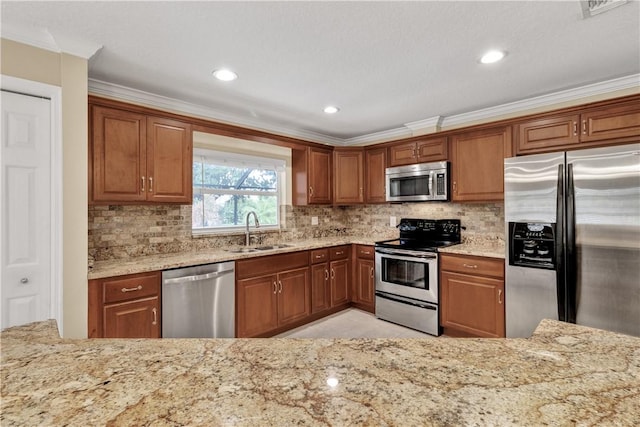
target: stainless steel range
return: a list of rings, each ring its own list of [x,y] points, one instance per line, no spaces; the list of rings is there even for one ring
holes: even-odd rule
[[[440,334],[439,321],[439,299],[438,248],[460,244],[460,220],[454,219],[436,220],[403,218],[398,225],[400,232],[399,238],[375,243],[375,255],[376,317],[437,336]]]

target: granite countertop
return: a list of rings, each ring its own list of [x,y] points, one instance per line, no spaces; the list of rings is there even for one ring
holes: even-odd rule
[[[228,249],[240,249],[241,247],[213,249],[206,251],[190,252],[156,255],[132,258],[128,260],[100,261],[95,263],[88,273],[88,280],[182,267],[250,258],[254,257],[321,248],[345,244],[355,244],[372,245],[377,241],[385,239],[373,237],[344,236],[313,239],[293,242],[283,242],[292,246],[272,250],[243,253],[232,252]],[[504,241],[496,238],[466,237],[461,244],[441,249],[440,252],[492,257],[499,258],[504,258]]]
[[[473,236],[464,236],[461,244],[439,249],[439,252],[444,253],[479,256],[505,259],[505,242],[501,238],[495,237]]]
[[[627,336],[544,319],[530,339],[256,339],[105,339],[83,340],[59,339],[54,321],[11,328],[2,332],[0,423],[4,425],[185,425],[284,426],[295,425],[458,426],[595,425],[640,426],[640,339]]]

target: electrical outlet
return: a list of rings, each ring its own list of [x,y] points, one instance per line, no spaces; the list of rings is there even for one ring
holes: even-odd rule
[[[390,216],[389,223],[390,227],[396,227],[397,223],[396,222],[396,217],[394,216]]]
[[[316,216],[312,216],[311,219],[311,225],[318,225],[319,221],[318,222],[318,217]]]

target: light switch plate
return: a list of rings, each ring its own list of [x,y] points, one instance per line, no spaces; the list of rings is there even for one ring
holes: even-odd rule
[[[318,225],[318,217],[316,216],[312,216],[311,219],[311,225]]]
[[[396,217],[394,216],[390,216],[389,223],[390,227],[396,227],[397,223],[396,225]]]

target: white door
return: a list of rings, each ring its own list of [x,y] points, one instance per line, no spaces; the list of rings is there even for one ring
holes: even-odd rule
[[[1,270],[0,317],[0,329],[54,317],[51,308],[51,230],[52,224],[51,217],[51,101],[47,99],[3,91],[1,93],[1,134],[0,159],[1,167],[0,186],[2,193],[0,216],[1,227],[0,266]]]

